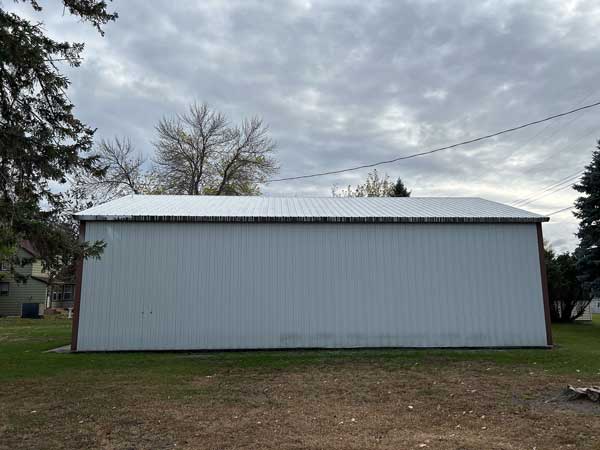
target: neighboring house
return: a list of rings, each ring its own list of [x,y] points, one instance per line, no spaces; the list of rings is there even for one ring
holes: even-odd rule
[[[584,311],[581,316],[574,320],[578,321],[593,321],[593,314],[600,311],[600,299],[595,298],[585,307]],[[574,315],[579,306],[576,306],[572,314],[572,316]],[[560,310],[560,304],[557,305],[559,312]],[[596,306],[596,312],[594,309]]]
[[[37,313],[41,315],[45,309],[47,294],[48,282],[48,278],[44,272],[40,260],[34,259],[33,262],[22,267],[15,267],[18,273],[27,277],[26,282],[17,282],[10,271],[10,267],[5,263],[0,263],[0,316],[20,316],[25,312],[31,312],[37,303]],[[38,255],[34,248],[26,241],[23,241],[17,251],[20,258],[36,258]]]
[[[591,302],[585,309],[582,315],[575,320],[579,321],[592,321],[592,307]]]
[[[592,302],[585,307],[585,308],[583,312],[579,317],[574,320],[576,321],[592,321]],[[581,305],[580,304],[576,304],[571,314],[572,318],[581,307]],[[555,307],[557,308],[558,313],[560,313],[561,309],[561,304],[557,303]]]
[[[48,303],[51,308],[61,308],[65,309],[74,307],[74,291],[75,285],[73,280],[68,280],[66,281],[56,281],[48,288],[49,298]]]
[[[100,259],[86,259],[77,270],[77,283],[72,348],[79,351],[201,349],[399,347],[544,347],[552,344],[543,251],[542,223],[549,218],[509,206],[476,198],[308,198],[136,195],[121,198],[79,213],[81,236],[90,241],[103,240],[107,245]]]

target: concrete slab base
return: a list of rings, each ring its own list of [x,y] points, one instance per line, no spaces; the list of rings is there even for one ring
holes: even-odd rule
[[[67,345],[46,351],[45,353],[71,353],[71,349],[70,345]]]

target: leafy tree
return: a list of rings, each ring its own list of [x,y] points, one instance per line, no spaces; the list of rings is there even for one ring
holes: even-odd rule
[[[393,190],[390,195],[390,196],[395,197],[410,197],[411,193],[405,186],[401,179],[402,178],[398,178],[395,185],[394,184]]]
[[[231,125],[223,114],[213,110],[205,103],[200,105],[194,103],[187,113],[178,115],[172,118],[163,118],[156,128],[159,137],[155,143],[156,151],[154,162],[165,192],[174,194],[205,195],[256,195],[260,192],[258,186],[279,169],[273,154],[276,146],[268,134],[268,129],[259,118],[246,119],[241,125]]]
[[[590,302],[590,298],[588,293],[579,280],[577,274],[577,259],[574,254],[567,252],[557,255],[549,245],[546,245],[544,250],[548,282],[548,288],[551,319],[555,322],[570,322],[578,318],[584,313]]]
[[[575,201],[576,210],[574,214],[580,221],[577,235],[581,241],[576,252],[578,273],[581,281],[593,296],[600,296],[600,140],[592,156],[592,160],[585,170],[579,183],[572,187],[583,195]]]
[[[359,184],[355,187],[348,185],[346,189],[338,189],[336,185],[332,187],[332,195],[335,197],[409,197],[410,193],[405,187],[400,178],[394,183],[390,181],[390,177],[386,174],[381,177],[378,171],[376,169],[368,173],[365,183]]]
[[[29,240],[39,252],[44,266],[49,270],[77,257],[97,256],[102,251],[102,243],[80,244],[71,236],[69,225],[63,222],[61,213],[68,201],[64,195],[53,192],[52,185],[66,183],[68,174],[78,170],[100,175],[102,171],[95,157],[88,154],[91,148],[94,131],[75,117],[72,104],[65,93],[70,83],[58,68],[61,63],[75,67],[79,66],[83,44],[56,41],[45,35],[42,23],[34,23],[0,8],[0,258],[10,261],[12,267],[23,262],[16,257],[16,248],[21,240]],[[64,9],[90,23],[102,34],[102,26],[116,19],[116,13],[108,13],[106,2],[97,0],[63,0]],[[42,9],[36,0],[22,0],[38,12]]]

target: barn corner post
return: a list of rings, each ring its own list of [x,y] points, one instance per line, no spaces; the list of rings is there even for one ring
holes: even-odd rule
[[[80,308],[82,284],[83,266],[83,257],[80,257],[76,263],[75,284],[74,315],[73,313],[71,344],[71,351],[77,351]],[[85,241],[85,222],[80,220],[79,229],[79,241],[81,242]]]
[[[546,331],[547,346],[553,346],[553,342],[551,326],[551,321],[549,299],[548,288],[547,273],[545,261],[542,227],[542,222],[536,223],[539,256],[541,275],[542,293],[543,297]]]

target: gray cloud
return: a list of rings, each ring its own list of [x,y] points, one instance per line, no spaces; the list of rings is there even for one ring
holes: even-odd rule
[[[67,71],[73,83],[69,93],[81,117],[98,130],[98,138],[127,134],[144,153],[151,155],[154,126],[161,116],[181,112],[194,100],[207,102],[236,120],[253,115],[263,116],[278,143],[282,177],[335,169],[421,151],[506,128],[600,99],[598,54],[600,44],[596,26],[600,10],[596,2],[426,2],[329,2],[177,2],[117,1],[110,5],[120,13],[118,22],[108,25],[103,39],[87,25],[62,15],[62,8],[50,4],[42,14],[33,13],[26,5],[4,5],[45,21],[47,30],[58,39],[86,41],[85,61],[81,68]],[[600,134],[597,111],[588,111],[493,140],[379,168],[394,177],[401,176],[416,195],[480,196],[504,202],[522,198],[584,167]],[[329,195],[331,185],[355,184],[367,174],[362,171],[302,181],[270,184],[263,189],[269,195]],[[545,229],[547,237],[560,249],[574,248],[576,224],[569,211],[556,216]],[[568,188],[526,207],[545,214],[571,204],[577,193]]]

